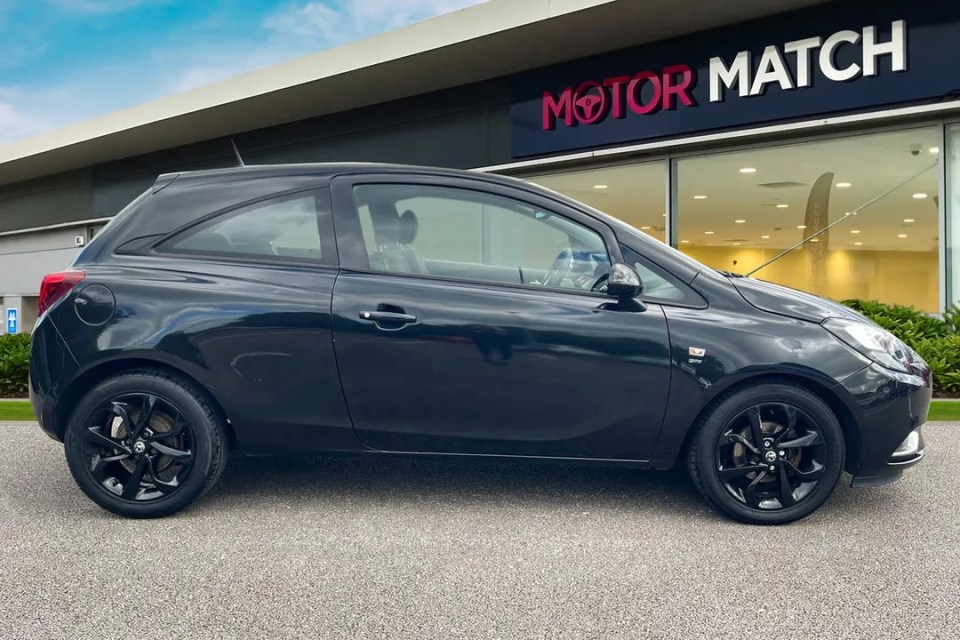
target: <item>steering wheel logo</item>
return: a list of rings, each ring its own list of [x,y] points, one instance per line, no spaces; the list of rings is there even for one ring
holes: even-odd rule
[[[606,115],[608,99],[607,93],[599,83],[594,81],[587,81],[580,85],[575,92],[573,102],[575,115],[578,121],[583,124],[593,124],[599,121]]]

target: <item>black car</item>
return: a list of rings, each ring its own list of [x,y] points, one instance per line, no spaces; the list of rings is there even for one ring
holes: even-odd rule
[[[82,252],[68,271],[48,275],[43,281],[31,359],[31,400],[44,432],[64,444],[69,467],[80,488],[101,507],[129,517],[160,517],[185,508],[218,480],[229,451],[494,456],[616,463],[661,471],[685,464],[701,493],[724,514],[752,523],[786,523],[806,516],[825,502],[845,469],[860,487],[892,482],[925,455],[921,432],[931,396],[931,371],[916,353],[884,330],[841,305],[784,287],[714,271],[603,213],[523,181],[478,173],[382,165],[345,164],[253,167],[165,175],[117,216]]]

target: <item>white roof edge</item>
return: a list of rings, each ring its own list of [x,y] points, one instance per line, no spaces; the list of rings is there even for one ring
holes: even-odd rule
[[[27,138],[0,145],[0,165],[168,119],[352,72],[513,29],[570,13],[603,5],[618,0],[489,0],[484,3],[417,23],[386,33],[263,68],[198,88],[175,94]]]

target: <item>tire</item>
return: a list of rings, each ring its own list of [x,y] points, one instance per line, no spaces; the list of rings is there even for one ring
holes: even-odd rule
[[[786,383],[763,383],[741,389],[723,397],[698,424],[687,453],[688,470],[695,485],[708,502],[721,512],[739,521],[763,525],[776,525],[794,522],[811,514],[826,501],[836,486],[844,466],[845,448],[842,430],[835,414],[821,399],[806,389]]]
[[[139,370],[119,374],[104,381],[88,392],[76,406],[70,418],[65,435],[65,454],[70,471],[81,490],[100,507],[119,515],[132,518],[153,518],[171,515],[187,507],[216,483],[226,466],[227,444],[222,420],[201,391],[174,375],[152,370]]]

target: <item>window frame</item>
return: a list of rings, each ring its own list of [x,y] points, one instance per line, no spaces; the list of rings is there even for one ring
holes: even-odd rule
[[[387,272],[371,268],[353,192],[356,186],[387,185],[409,185],[469,192],[505,199],[558,216],[598,234],[602,240],[612,265],[622,261],[619,243],[613,229],[599,220],[559,202],[542,197],[535,193],[479,179],[412,173],[406,174],[380,174],[342,175],[334,178],[330,184],[334,219],[341,269],[353,272],[422,279],[442,282],[514,289],[531,292],[550,292],[593,297],[610,300],[606,294],[569,288],[544,287],[536,285],[428,274]]]
[[[231,262],[247,264],[266,264],[275,265],[337,267],[339,263],[332,208],[332,200],[329,187],[318,186],[271,194],[224,208],[199,217],[151,242],[147,254],[158,256],[176,256],[186,259],[215,262]],[[312,196],[316,213],[321,252],[319,259],[278,256],[233,252],[187,251],[174,249],[169,244],[196,230],[242,215],[250,210]]]

